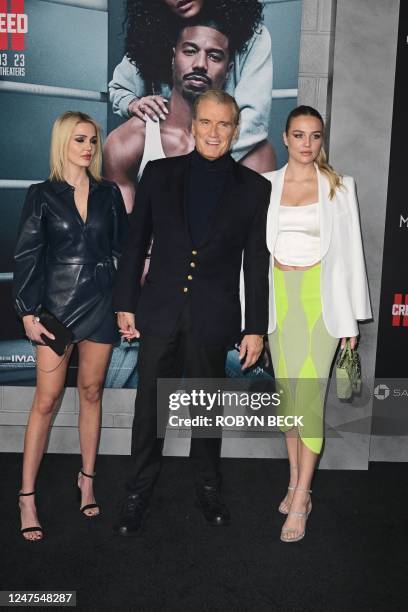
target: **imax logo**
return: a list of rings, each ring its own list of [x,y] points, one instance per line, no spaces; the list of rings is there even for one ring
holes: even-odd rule
[[[35,359],[34,356],[28,355],[23,355],[25,354],[20,355],[16,354],[11,356],[11,362],[16,363],[35,363]]]
[[[0,50],[6,50],[10,49],[16,51],[23,51],[25,48],[25,35],[28,31],[28,18],[24,11],[24,0],[0,0]],[[9,11],[7,5],[10,4]]]

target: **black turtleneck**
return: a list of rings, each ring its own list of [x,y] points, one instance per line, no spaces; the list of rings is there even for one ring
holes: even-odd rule
[[[195,149],[192,154],[188,178],[187,180],[185,197],[186,209],[190,232],[194,246],[198,246],[206,233],[211,217],[214,213],[222,194],[227,178],[228,174],[232,169],[232,159],[229,153],[213,161],[206,159]]]

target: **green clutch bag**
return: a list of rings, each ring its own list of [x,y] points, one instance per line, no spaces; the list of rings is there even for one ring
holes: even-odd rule
[[[340,399],[350,399],[353,393],[359,393],[361,389],[361,370],[360,359],[357,350],[351,348],[349,340],[348,339],[345,346],[341,351],[336,362],[336,375],[337,397]]]

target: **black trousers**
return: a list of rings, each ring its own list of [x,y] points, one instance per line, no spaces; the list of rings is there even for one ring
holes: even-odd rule
[[[224,378],[227,347],[219,347],[199,345],[191,333],[191,314],[189,301],[187,301],[173,335],[165,339],[142,334],[140,342],[137,368],[139,377],[132,431],[131,457],[132,459],[131,472],[127,482],[127,489],[132,492],[136,492],[146,496],[150,495],[155,481],[160,471],[162,451],[164,439],[157,437],[157,378],[179,378],[183,375],[187,378]],[[190,456],[195,463],[197,483],[215,486],[219,481],[219,462],[221,443],[221,438],[212,438],[192,437],[191,442]]]

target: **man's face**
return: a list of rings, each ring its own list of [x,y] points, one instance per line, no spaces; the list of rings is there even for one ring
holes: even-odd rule
[[[197,15],[201,10],[204,4],[204,0],[162,0],[170,9],[173,12],[179,17],[184,18],[191,18]]]
[[[238,128],[235,123],[235,115],[233,106],[230,104],[225,104],[209,99],[200,101],[196,113],[196,117],[193,121],[192,126],[192,131],[195,141],[197,151],[204,157],[212,161],[220,157],[229,151],[233,140],[237,134]]]
[[[201,94],[209,89],[220,89],[224,87],[228,72],[232,65],[229,61],[228,38],[213,28],[203,26],[187,27],[182,31],[174,50],[173,67],[173,82],[175,89],[191,102]]]

